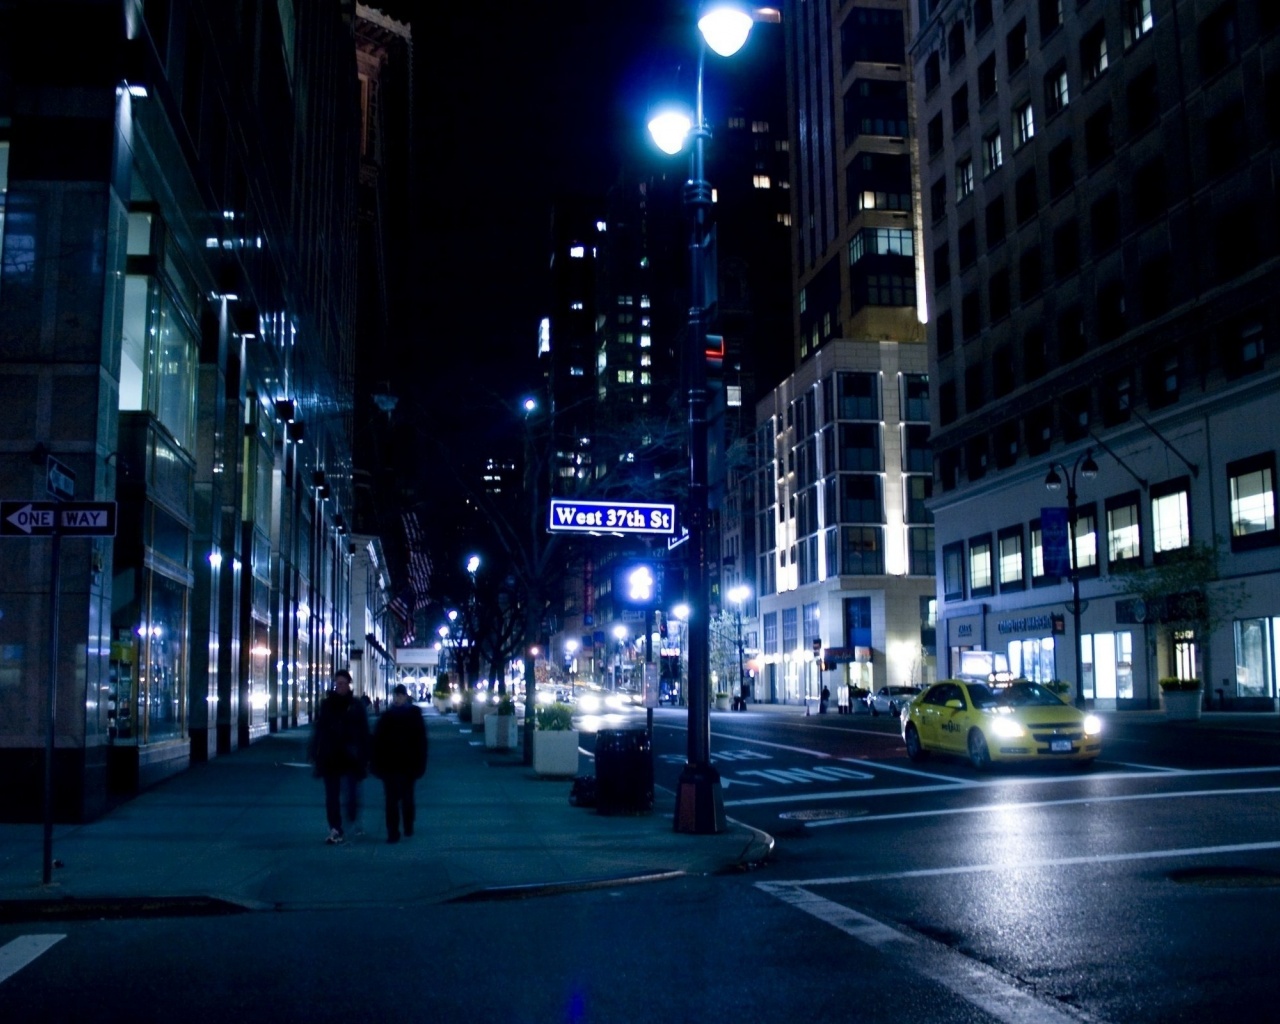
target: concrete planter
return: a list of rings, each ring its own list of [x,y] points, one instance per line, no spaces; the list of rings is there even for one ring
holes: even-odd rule
[[[433,697],[432,702],[435,709],[439,714],[446,714],[453,710],[452,702],[450,698]]]
[[[714,708],[718,711],[730,711],[731,697],[729,694],[717,694],[714,698]]]
[[[487,716],[495,709],[486,700],[476,699],[472,701],[472,715],[471,720],[473,732],[484,730],[484,723]]]
[[[499,714],[495,712],[486,715],[484,720],[485,742],[485,747],[489,749],[506,750],[513,749],[516,745],[516,716]]]
[[[1168,721],[1192,721],[1200,719],[1202,709],[1203,689],[1195,690],[1162,690],[1162,699]]]
[[[578,772],[579,756],[578,750],[579,734],[577,730],[547,730],[535,729],[533,736],[533,766],[536,774],[545,776],[568,777],[576,776]]]

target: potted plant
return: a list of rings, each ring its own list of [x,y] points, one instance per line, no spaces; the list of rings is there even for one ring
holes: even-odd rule
[[[729,693],[725,691],[717,691],[714,697],[715,709],[719,711],[726,711],[730,710],[730,705],[731,697]]]
[[[546,706],[539,706],[536,711],[533,741],[533,768],[538,775],[565,777],[575,776],[578,772],[578,731],[573,727],[572,709],[569,705],[557,702]]]
[[[1201,717],[1202,699],[1202,690],[1199,678],[1183,679],[1173,677],[1162,677],[1159,681],[1167,719],[1180,721],[1197,720]]]
[[[489,695],[487,691],[475,690],[468,691],[471,701],[471,720],[473,733],[484,730],[484,722],[487,715],[492,712],[493,707],[489,702]]]
[[[516,746],[516,719],[514,702],[508,695],[503,695],[495,708],[484,717],[485,745],[487,749],[510,750]]]

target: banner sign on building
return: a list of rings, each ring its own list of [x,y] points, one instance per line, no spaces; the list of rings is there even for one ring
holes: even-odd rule
[[[1069,529],[1068,509],[1060,507],[1041,508],[1041,534],[1044,570],[1046,576],[1070,576]]]
[[[675,506],[671,504],[589,501],[575,501],[553,498],[550,503],[548,529],[552,532],[566,532],[596,534],[657,534],[672,535],[675,531]]]

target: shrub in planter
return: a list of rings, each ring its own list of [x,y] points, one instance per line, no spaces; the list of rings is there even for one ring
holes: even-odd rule
[[[503,695],[498,702],[496,709],[496,714],[500,716],[514,716],[516,712],[515,703],[513,699],[508,695]]]
[[[1163,691],[1183,692],[1192,691],[1200,690],[1200,682],[1198,678],[1182,679],[1174,677],[1163,677],[1159,679],[1159,685]]]
[[[536,726],[539,731],[573,731],[572,714],[572,708],[566,704],[558,702],[548,705],[539,706],[536,710]]]

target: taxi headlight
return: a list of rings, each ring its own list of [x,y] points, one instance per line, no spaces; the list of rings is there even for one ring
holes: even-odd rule
[[[600,707],[600,700],[595,694],[588,694],[579,698],[578,704],[582,711],[589,713],[594,713],[598,711]]]
[[[1001,717],[994,720],[991,727],[993,733],[998,737],[1004,739],[1011,739],[1023,736],[1025,732],[1021,724],[1010,718]]]
[[[1085,716],[1083,723],[1085,733],[1089,735],[1098,735],[1102,730],[1102,720],[1096,715],[1090,714]]]

